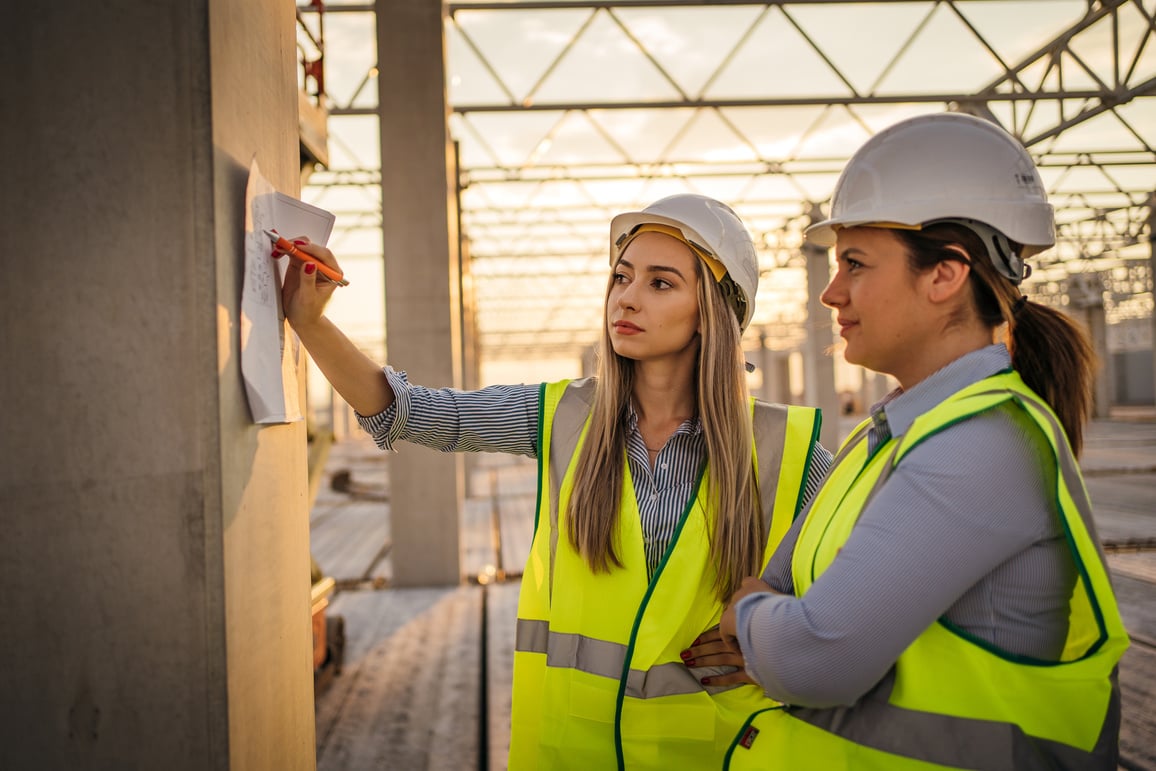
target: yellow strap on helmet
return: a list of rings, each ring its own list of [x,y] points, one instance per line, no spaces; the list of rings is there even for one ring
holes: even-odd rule
[[[864,222],[862,223],[856,223],[854,227],[872,227],[886,229],[893,229],[918,231],[922,229],[923,224],[908,224],[893,222]],[[834,224],[830,227],[836,231],[852,225]]]
[[[728,274],[725,266],[709,252],[700,246],[688,240],[681,230],[675,227],[654,223],[643,223],[627,236],[618,247],[618,252],[620,256],[629,243],[640,234],[644,232],[657,232],[673,237],[687,245],[706,265],[718,283]]]

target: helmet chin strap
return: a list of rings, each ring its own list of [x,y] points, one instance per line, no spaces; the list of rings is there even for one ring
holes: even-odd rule
[[[1031,273],[1031,269],[1016,252],[1010,240],[996,229],[980,221],[966,218],[945,218],[924,223],[924,228],[935,224],[950,223],[962,225],[976,234],[985,245],[990,259],[997,272],[1015,285],[1019,285]]]

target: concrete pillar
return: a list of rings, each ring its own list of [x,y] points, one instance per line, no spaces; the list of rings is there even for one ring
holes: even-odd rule
[[[1068,274],[1068,293],[1070,308],[1075,318],[1083,324],[1088,333],[1100,365],[1096,370],[1093,389],[1093,418],[1109,418],[1112,390],[1112,361],[1108,343],[1106,318],[1103,297],[1103,282],[1099,273],[1083,272]]]
[[[773,390],[771,379],[771,372],[772,352],[769,347],[767,331],[765,327],[759,330],[758,336],[759,344],[757,352],[757,365],[759,369],[762,382],[760,398],[765,401],[771,402],[775,401],[772,396]]]
[[[840,406],[835,387],[834,362],[830,349],[833,343],[831,311],[818,300],[830,280],[830,263],[828,250],[806,241],[802,248],[806,263],[808,296],[807,301],[807,334],[803,349],[804,381],[804,403],[820,408],[823,413],[823,422],[820,438],[822,444],[833,451],[840,440]],[[812,220],[820,219],[817,212],[812,215]]]
[[[1100,365],[1096,372],[1094,384],[1093,417],[1101,419],[1109,418],[1112,398],[1113,368],[1112,355],[1108,345],[1106,313],[1102,303],[1086,308],[1084,312],[1086,325],[1089,331]]]
[[[1149,196],[1148,205],[1149,209],[1148,224],[1150,253],[1149,274],[1149,290],[1156,301],[1156,191]],[[1156,308],[1154,308],[1150,320],[1152,332],[1152,347],[1153,381],[1156,385]],[[1156,386],[1154,386],[1153,400],[1156,404]]]
[[[771,403],[788,403],[792,401],[790,386],[789,356],[787,352],[773,350],[769,344],[771,338],[767,334],[766,329],[761,329],[760,334],[760,348],[759,367],[761,371],[763,381],[761,398]]]
[[[445,84],[444,5],[430,0],[376,0],[385,278],[387,359],[409,373],[412,382],[433,387],[460,387],[462,383],[458,227],[454,149],[449,137]],[[393,582],[399,586],[452,585],[460,582],[459,514],[464,494],[464,465],[460,456],[408,445],[390,459],[391,514]]]
[[[0,666],[0,769],[311,769],[315,768],[305,422],[259,427],[251,422],[240,372],[241,333],[239,316],[245,233],[244,195],[250,160],[256,156],[267,179],[286,193],[298,193],[299,171],[293,5],[276,0],[190,0],[178,3],[24,3],[6,8],[0,69],[8,73],[0,132],[4,171],[0,192],[7,280],[0,282],[3,429],[0,433],[0,587],[4,665]]]
[[[476,296],[470,270],[469,247],[469,239],[459,238],[459,288],[461,299],[461,311],[460,318],[462,387],[466,389],[475,389],[481,386],[479,349],[477,331]],[[480,486],[478,473],[480,457],[478,453],[463,454],[465,485],[465,496],[472,498],[489,492],[487,487]],[[462,232],[459,210],[458,225],[458,233]]]

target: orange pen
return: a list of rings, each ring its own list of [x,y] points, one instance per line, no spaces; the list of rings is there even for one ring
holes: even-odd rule
[[[263,232],[271,239],[280,250],[292,257],[306,263],[311,263],[315,265],[322,275],[340,286],[348,286],[349,283],[340,272],[331,268],[320,261],[297,248],[295,244],[279,235],[275,231],[267,229]]]

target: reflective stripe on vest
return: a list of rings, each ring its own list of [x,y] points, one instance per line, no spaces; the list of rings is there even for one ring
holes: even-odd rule
[[[688,669],[677,656],[701,632],[716,624],[722,608],[715,595],[706,531],[708,502],[704,500],[708,471],[702,473],[663,558],[648,582],[640,523],[629,467],[625,462],[618,540],[624,567],[607,574],[593,574],[567,540],[558,512],[564,510],[572,490],[572,474],[593,401],[592,380],[545,385],[543,389],[539,459],[539,498],[534,540],[523,576],[518,614],[510,758],[511,769],[539,767],[655,767],[672,764],[674,757],[692,765],[719,765],[735,729],[752,710],[770,703],[756,686],[704,688],[698,678],[722,672],[717,668]],[[754,407],[759,489],[772,534],[785,532],[798,510],[818,422],[817,410],[758,405]]]
[[[1120,698],[1114,669],[1128,642],[1112,593],[1078,466],[1055,414],[1012,371],[991,377],[963,390],[918,418],[905,435],[890,440],[868,456],[864,432],[845,444],[801,531],[792,563],[796,592],[800,597],[831,562],[851,532],[860,513],[905,455],[927,438],[960,421],[1010,402],[1027,412],[1048,438],[1056,467],[1056,503],[1078,573],[1071,600],[1068,638],[1058,663],[1008,655],[939,619],[907,648],[884,680],[852,707],[825,709],[790,707],[753,714],[728,753],[729,769],[766,767],[896,769],[963,768],[993,771],[1044,768],[1114,769]]]

